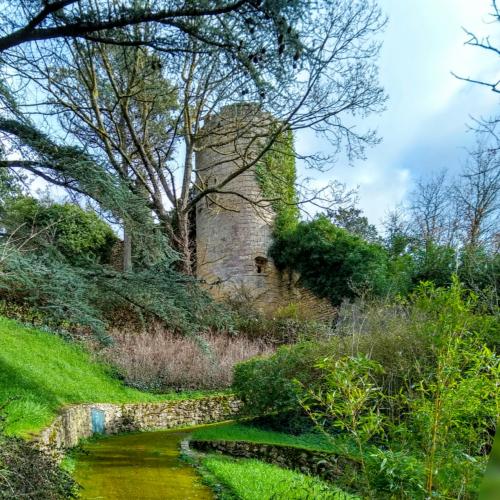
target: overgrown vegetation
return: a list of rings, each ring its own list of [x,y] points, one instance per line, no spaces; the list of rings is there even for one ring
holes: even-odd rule
[[[195,338],[175,334],[160,327],[154,333],[150,327],[147,332],[111,332],[114,343],[102,352],[103,358],[115,367],[127,385],[152,392],[163,392],[174,389],[225,389],[231,386],[234,365],[253,356],[270,354],[274,351],[270,345],[257,338],[250,340],[247,336],[224,333],[201,335]]]
[[[160,320],[173,331],[193,335],[208,329],[230,329],[231,317],[222,307],[215,304],[199,287],[194,279],[179,272],[176,268],[177,255],[167,247],[162,253],[158,248],[146,257],[138,255],[134,269],[124,272],[116,270],[109,265],[111,248],[117,240],[109,226],[93,212],[69,203],[59,204],[48,201],[40,202],[30,197],[14,196],[3,203],[0,212],[0,225],[5,229],[0,238],[0,298],[21,311],[30,308],[44,315],[46,324],[53,328],[91,333],[106,341],[108,327],[125,315],[129,321],[139,324],[147,320]]]
[[[264,155],[262,159],[255,167],[256,176],[262,191],[263,197],[272,207],[276,215],[274,231],[276,235],[293,231],[299,220],[298,198],[296,190],[296,155],[294,149],[292,130],[288,130],[280,134],[272,148]]]
[[[251,360],[236,367],[234,387],[250,414],[271,413],[267,423],[284,430],[283,421],[296,420],[303,429],[307,422],[325,435],[338,450],[362,462],[362,475],[356,479],[345,477],[345,485],[353,485],[364,495],[376,498],[475,498],[490,450],[499,413],[500,361],[490,341],[493,332],[498,332],[498,318],[484,313],[478,297],[455,281],[450,289],[438,288],[428,283],[420,286],[410,299],[399,303],[366,303],[359,306],[347,305],[334,337],[327,341],[302,343],[292,347],[283,347],[271,358]]]
[[[55,461],[47,454],[37,449],[35,445],[17,437],[6,436],[3,431],[3,420],[0,416],[0,498],[14,500],[21,498],[34,499],[63,500],[77,498],[77,485],[68,473],[61,469]]]
[[[299,272],[301,282],[319,296],[327,298],[335,305],[339,305],[344,298],[352,298],[364,290],[369,290],[378,296],[387,290],[387,262],[385,252],[379,245],[371,244],[341,228],[336,227],[324,216],[319,216],[312,221],[299,223],[294,231],[279,234],[271,250],[271,254],[277,266],[283,269],[291,269]]]

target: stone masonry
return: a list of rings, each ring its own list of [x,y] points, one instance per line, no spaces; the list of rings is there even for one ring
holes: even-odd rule
[[[189,446],[196,450],[211,453],[216,452],[240,458],[255,458],[278,466],[297,470],[303,473],[315,475],[327,480],[333,481],[340,476],[345,473],[346,469],[359,469],[359,463],[331,452],[316,451],[290,446],[239,441],[213,441],[189,440]]]
[[[196,205],[196,239],[197,277],[205,283],[215,299],[238,298],[247,300],[260,312],[270,315],[278,308],[293,302],[300,302],[310,309],[313,315],[321,319],[331,318],[333,312],[329,303],[296,286],[297,275],[279,272],[269,254],[272,239],[273,225],[276,215],[269,202],[264,200],[254,167],[250,167],[230,181],[218,192],[205,197]],[[269,132],[272,121],[271,117],[259,111],[251,103],[224,107],[220,113],[207,119],[197,148],[196,161],[197,183],[205,189],[216,185],[245,166],[255,158]]]
[[[41,432],[35,439],[43,449],[48,449],[56,455],[60,454],[66,449],[77,445],[80,440],[92,436],[94,432],[92,421],[92,412],[98,410],[104,414],[104,434],[114,434],[122,432],[178,428],[218,422],[234,418],[240,410],[241,402],[231,395],[220,395],[194,399],[162,402],[158,403],[116,404],[107,404],[103,403],[74,405],[63,408],[52,424]]]

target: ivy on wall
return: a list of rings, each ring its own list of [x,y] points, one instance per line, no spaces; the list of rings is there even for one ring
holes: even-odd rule
[[[329,299],[334,306],[340,304],[344,298],[356,296],[356,290],[368,288],[375,293],[382,293],[386,287],[386,258],[384,250],[378,245],[369,243],[332,223],[326,216],[320,216],[310,221],[299,221],[298,197],[295,186],[296,178],[295,156],[292,131],[285,131],[278,139],[271,149],[256,166],[256,175],[265,199],[270,201],[276,214],[274,229],[274,241],[269,253],[279,270],[294,270],[300,274],[302,284],[318,296]]]
[[[273,146],[264,156],[261,162],[256,165],[256,176],[262,190],[263,195],[266,200],[271,200],[272,207],[276,213],[274,232],[276,237],[291,231],[297,226],[299,220],[298,197],[295,187],[296,173],[295,156],[292,131],[288,130],[281,134]]]

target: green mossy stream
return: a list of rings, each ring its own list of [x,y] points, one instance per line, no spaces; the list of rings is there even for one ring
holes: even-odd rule
[[[179,443],[189,435],[189,431],[181,431],[171,430],[120,435],[107,437],[83,445],[84,451],[76,456],[74,477],[82,487],[81,498],[88,499],[124,499],[128,500],[139,499],[143,500],[162,499],[197,499],[205,500],[214,498],[212,491],[202,483],[194,468],[179,459]]]

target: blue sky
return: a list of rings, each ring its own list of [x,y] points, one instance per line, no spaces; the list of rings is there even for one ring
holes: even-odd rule
[[[381,83],[390,97],[383,115],[371,117],[369,126],[376,127],[383,142],[367,151],[367,160],[356,162],[351,168],[340,163],[317,179],[334,178],[353,187],[359,186],[359,204],[372,223],[379,224],[387,211],[405,200],[417,179],[446,168],[452,174],[459,171],[465,159],[467,147],[474,143],[474,137],[467,127],[471,122],[470,117],[488,116],[496,112],[499,97],[486,88],[459,81],[451,75],[451,71],[464,76],[488,79],[499,78],[494,54],[464,45],[467,38],[462,26],[479,35],[490,35],[492,39],[499,39],[500,25],[491,23],[491,0],[379,0],[380,5],[390,20],[382,37],[383,45],[379,62]],[[297,149],[304,153],[328,149],[328,145],[319,140],[313,141],[304,134],[297,138]]]

